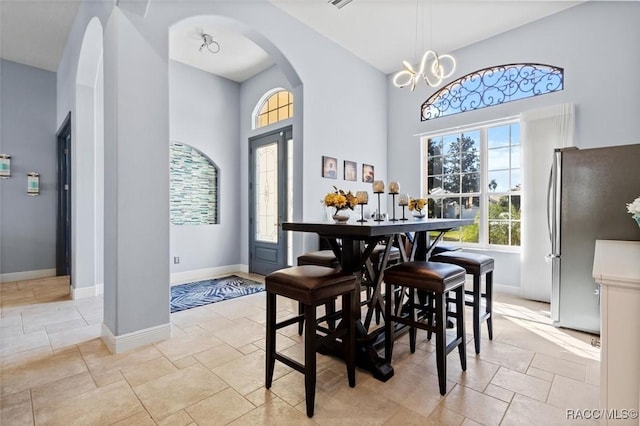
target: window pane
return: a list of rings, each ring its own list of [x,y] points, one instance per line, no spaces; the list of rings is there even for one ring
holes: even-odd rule
[[[268,99],[268,107],[269,111],[276,109],[278,106],[278,102],[277,97],[275,94]]]
[[[491,220],[493,221],[489,221],[489,243],[492,244],[505,245],[509,245],[509,231],[510,226],[508,221],[495,221]]]
[[[511,197],[511,219],[514,220],[519,220],[520,218],[520,210],[521,202],[520,204],[521,197],[518,195],[514,195],[512,196]]]
[[[493,170],[508,169],[510,166],[510,148],[504,148],[492,149],[488,151],[488,170]],[[519,168],[519,161],[518,166]]]
[[[258,120],[258,127],[262,127],[268,125],[268,115],[266,114],[260,114]]]
[[[460,147],[458,143],[458,139],[457,135],[448,135],[443,137],[443,153],[446,154],[459,153],[460,149]]]
[[[442,218],[442,213],[443,211],[442,206],[443,200],[439,198],[433,199],[435,198],[429,198],[428,201],[428,217],[435,218]]]
[[[443,201],[443,218],[452,218],[459,219],[461,211],[460,204],[460,198],[445,198]]]
[[[427,189],[429,194],[436,194],[442,192],[443,188],[442,187],[442,180],[441,176],[429,176],[428,179],[428,187]]]
[[[508,146],[510,141],[510,126],[499,126],[499,127],[488,128],[488,149],[505,146]]]
[[[439,157],[429,157],[428,162],[428,174],[431,175],[437,175],[442,174],[442,157],[437,156]]]
[[[515,222],[511,222],[511,245],[514,246],[520,246],[521,244],[520,223],[519,221]]]
[[[278,108],[278,121],[281,121],[286,119],[289,118],[288,115],[288,108],[289,107],[286,106]]]
[[[489,219],[498,219],[509,220],[509,196],[489,196],[489,210],[488,208],[489,215]]]
[[[453,174],[451,175],[443,175],[443,185],[445,192],[452,193],[460,193],[460,174]]]
[[[456,173],[460,173],[460,155],[448,155],[443,158],[443,172],[446,174]]]
[[[274,110],[269,112],[269,125],[278,121],[277,110]]]
[[[429,139],[428,142],[428,154],[429,156],[433,156],[442,155],[442,138],[438,138],[434,139]]]
[[[488,173],[488,187],[489,191],[494,192],[503,192],[508,191],[509,187],[509,177],[510,173],[509,170],[504,170],[500,171],[493,171]]]
[[[518,123],[513,123],[515,124],[511,124],[511,144],[514,145],[519,145],[520,143],[520,124]]]
[[[467,133],[463,135],[462,148],[462,152],[469,152],[474,151],[479,152],[480,148],[480,131],[473,131]]]
[[[520,147],[518,146],[513,146],[511,149],[511,167],[514,168],[519,168],[520,166]]]
[[[511,190],[515,191],[519,191],[522,190],[522,186],[520,169],[515,169],[511,170]]]
[[[280,91],[282,92],[278,92],[278,105],[280,106],[284,106],[289,103],[289,92],[285,91]]]
[[[479,170],[479,163],[480,165],[479,153],[473,151],[469,153],[463,154],[461,168],[462,173],[476,172],[480,171]]]
[[[471,174],[466,174],[462,175],[462,188],[461,192],[464,193],[480,192],[480,173],[473,173]]]

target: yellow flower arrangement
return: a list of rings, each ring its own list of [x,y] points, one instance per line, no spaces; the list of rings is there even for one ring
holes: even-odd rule
[[[326,195],[323,200],[324,204],[329,207],[333,207],[336,209],[336,213],[341,210],[348,208],[352,210],[358,203],[358,201],[351,191],[346,192],[334,186],[334,191],[327,194]]]
[[[421,198],[413,199],[415,198],[410,198],[409,200],[408,207],[409,211],[417,210],[420,213],[427,204],[427,199]]]

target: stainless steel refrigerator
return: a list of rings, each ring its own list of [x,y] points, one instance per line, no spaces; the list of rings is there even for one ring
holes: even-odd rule
[[[621,240],[640,240],[640,229],[626,209],[626,205],[640,196],[640,144],[589,149],[566,148],[555,150],[549,183],[548,204],[549,231],[552,251],[548,257],[552,263],[551,317],[554,325],[599,334],[600,328],[599,288],[592,276],[595,243],[596,239]]]

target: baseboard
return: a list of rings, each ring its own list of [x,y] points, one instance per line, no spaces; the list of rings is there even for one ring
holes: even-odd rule
[[[513,286],[496,284],[494,283],[493,285],[494,293],[503,294],[517,297],[521,297],[521,289],[522,288]]]
[[[217,267],[200,269],[196,270],[172,273],[170,280],[172,286],[184,283],[209,279],[217,277],[221,275],[234,273],[235,272],[239,272],[248,273],[248,265],[242,264],[238,264],[234,265],[229,265]]]
[[[171,324],[169,323],[117,336],[114,336],[110,329],[102,322],[102,339],[112,354],[119,354],[137,348],[154,343],[169,339],[171,336]]]
[[[43,278],[56,277],[56,268],[51,269],[46,269],[40,270],[28,271],[9,273],[0,274],[0,283],[5,282],[11,282],[15,281],[36,279]]]
[[[74,300],[102,295],[104,292],[104,284],[100,283],[102,284],[97,284],[93,286],[74,288],[72,286],[72,298]]]

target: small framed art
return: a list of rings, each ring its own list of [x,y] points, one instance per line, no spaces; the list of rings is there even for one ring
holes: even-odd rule
[[[352,161],[349,161],[345,160],[344,163],[344,180],[347,181],[356,181],[357,179],[357,163]]]
[[[374,181],[375,176],[374,171],[374,167],[373,165],[363,164],[362,167],[362,181],[368,183],[373,183]]]
[[[337,159],[332,157],[322,156],[322,177],[326,178],[337,179]]]
[[[36,196],[40,194],[40,175],[35,172],[27,173],[27,191],[28,195]]]

